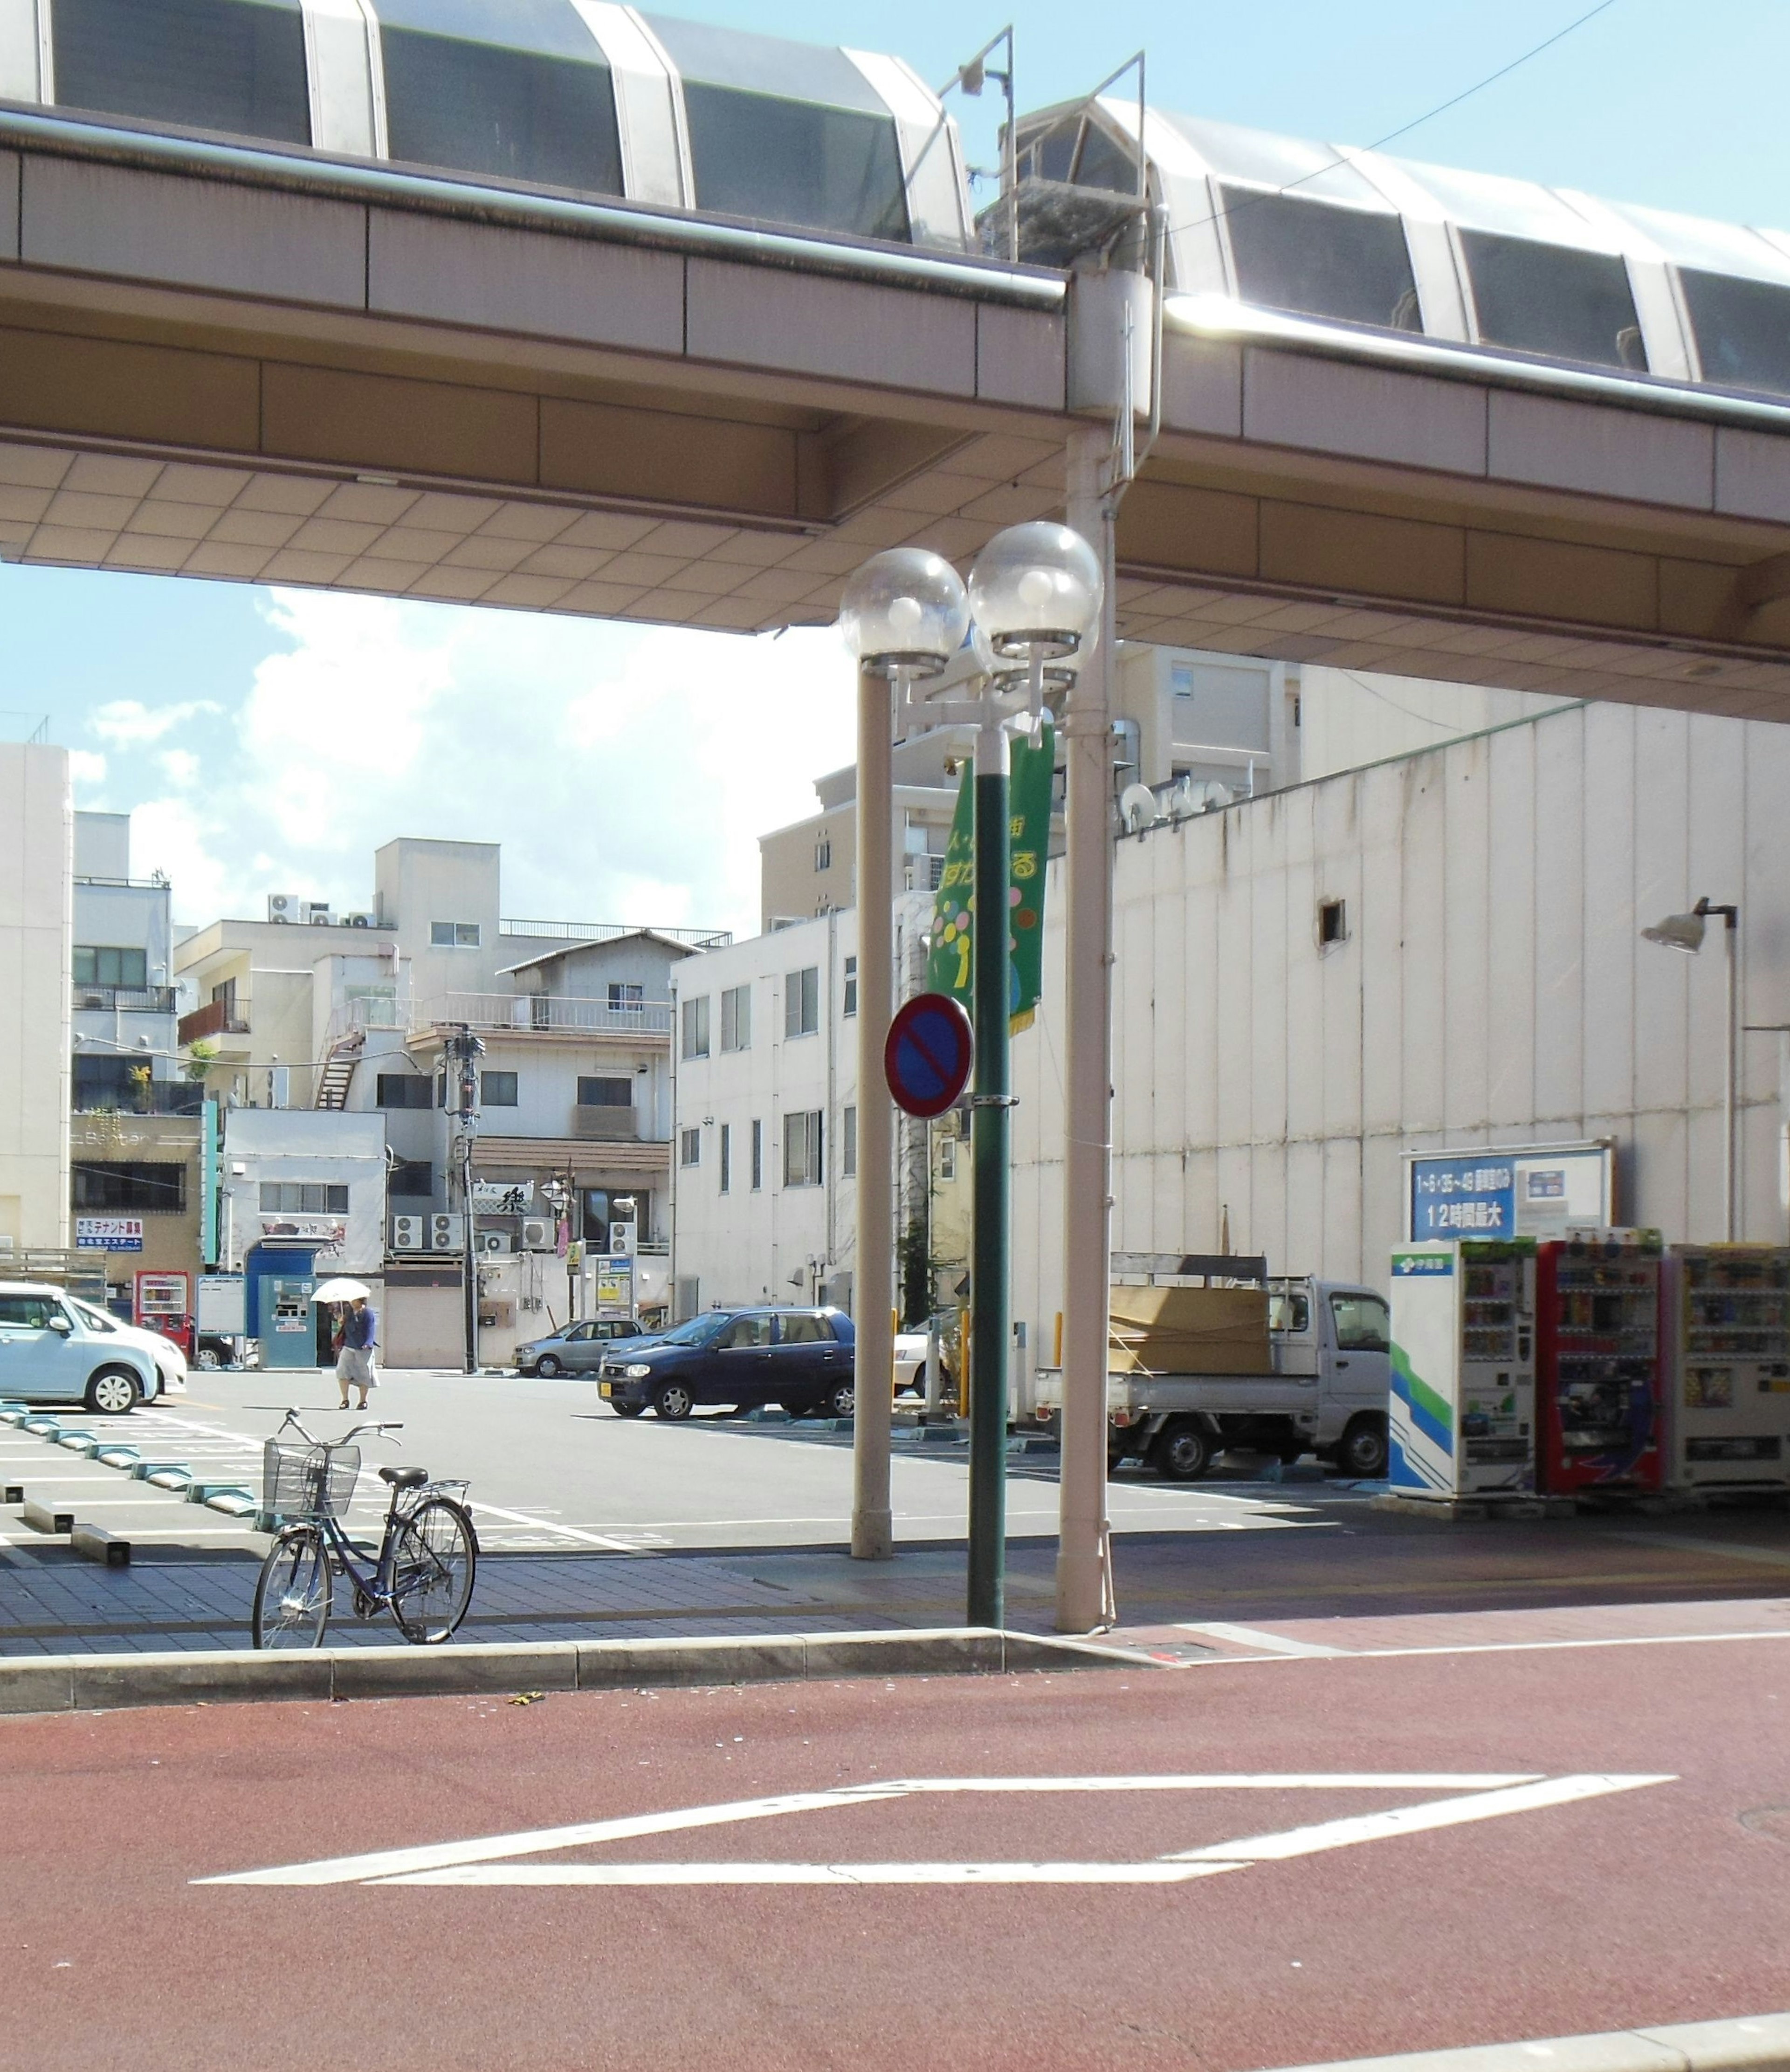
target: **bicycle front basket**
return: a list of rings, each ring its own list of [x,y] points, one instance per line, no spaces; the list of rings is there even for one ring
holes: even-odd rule
[[[360,1457],[359,1447],[340,1445],[309,1446],[270,1438],[264,1447],[263,1512],[275,1518],[339,1517],[350,1505],[359,1475]]]

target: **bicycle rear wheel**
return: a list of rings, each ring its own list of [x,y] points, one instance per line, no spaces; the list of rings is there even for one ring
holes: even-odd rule
[[[253,1638],[257,1650],[321,1646],[332,1606],[333,1582],[329,1553],[321,1532],[315,1526],[297,1526],[281,1533],[264,1560],[253,1601]]]
[[[474,1585],[477,1558],[477,1539],[470,1518],[458,1504],[442,1497],[422,1501],[401,1527],[394,1552],[392,1608],[405,1638],[416,1644],[438,1644],[451,1638],[466,1614]]]

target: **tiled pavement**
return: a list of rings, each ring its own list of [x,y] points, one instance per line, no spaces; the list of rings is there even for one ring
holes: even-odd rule
[[[1114,1542],[1121,1622],[1113,1637],[1182,1660],[1249,1653],[1435,1645],[1502,1645],[1539,1639],[1632,1637],[1790,1622],[1790,1520],[1780,1509],[1752,1508],[1678,1519],[1607,1519],[1451,1526],[1315,1503],[1299,1524],[1278,1531],[1124,1536]],[[484,1559],[464,1638],[491,1642],[939,1626],[963,1622],[965,1560],[961,1548],[907,1549],[890,1564],[861,1564],[825,1548],[730,1553],[506,1554]],[[0,1547],[0,1654],[209,1648],[245,1645],[257,1563],[241,1552],[144,1554],[125,1570],[98,1569],[54,1542],[21,1544]],[[1023,1630],[1050,1630],[1055,1546],[1036,1540],[1014,1542],[1009,1556],[1008,1625]],[[391,1642],[391,1622],[340,1617],[330,1630],[332,1645]]]

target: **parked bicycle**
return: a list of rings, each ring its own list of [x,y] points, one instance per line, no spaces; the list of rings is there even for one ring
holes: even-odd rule
[[[354,1614],[365,1620],[389,1609],[408,1641],[434,1645],[449,1640],[466,1615],[474,1585],[478,1555],[477,1536],[464,1500],[467,1482],[432,1479],[422,1467],[381,1467],[377,1472],[390,1489],[389,1506],[377,1552],[351,1540],[343,1523],[358,1479],[361,1452],[353,1442],[364,1432],[382,1437],[404,1429],[394,1421],[357,1424],[337,1442],[317,1441],[290,1408],[278,1433],[265,1445],[263,1510],[275,1521],[275,1540],[262,1564],[253,1601],[253,1642],[257,1649],[320,1646],[331,1614],[338,1574],[350,1580]],[[302,1445],[286,1437],[290,1428]]]

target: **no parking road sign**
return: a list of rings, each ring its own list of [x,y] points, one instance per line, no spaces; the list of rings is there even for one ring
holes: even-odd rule
[[[928,992],[907,1002],[893,1018],[885,1047],[885,1073],[892,1098],[904,1112],[922,1119],[940,1116],[954,1104],[968,1082],[973,1059],[973,1038],[969,1018],[957,1001],[942,993]]]

